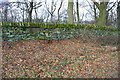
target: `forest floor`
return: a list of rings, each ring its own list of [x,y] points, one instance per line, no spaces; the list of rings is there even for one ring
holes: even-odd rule
[[[40,78],[66,78],[117,78],[118,76],[118,51],[116,51],[117,47],[116,45],[103,45],[103,42],[98,39],[89,40],[87,39],[68,39],[64,40],[55,41],[57,40],[50,41],[44,40],[32,40],[13,42],[8,42],[6,41],[2,42],[3,60],[3,74],[2,74],[4,78]],[[106,39],[109,40],[111,39]]]

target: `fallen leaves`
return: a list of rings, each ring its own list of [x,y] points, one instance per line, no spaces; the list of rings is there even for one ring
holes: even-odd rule
[[[118,69],[118,53],[111,50],[116,49],[116,46],[112,46],[110,45],[105,47],[105,46],[102,47],[96,46],[100,44],[96,44],[92,42],[88,42],[82,43],[85,42],[81,39],[69,39],[67,40],[59,40],[59,42],[54,40],[49,44],[45,41],[45,42],[42,40],[35,40],[16,42],[3,42],[3,71],[4,69],[3,75],[4,73],[3,77],[11,77],[30,78],[39,78],[37,77],[46,78],[48,77],[53,78],[92,78],[96,77],[100,78],[113,77],[117,77],[118,75],[116,74]],[[11,49],[10,47],[11,45]]]

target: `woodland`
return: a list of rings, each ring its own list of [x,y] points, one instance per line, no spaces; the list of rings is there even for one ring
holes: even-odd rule
[[[6,79],[9,78],[25,78],[29,80],[31,78],[37,78],[64,79],[69,78],[67,79],[84,78],[120,78],[120,70],[119,61],[120,55],[117,53],[120,53],[120,40],[119,36],[120,32],[120,0],[113,1],[111,0],[6,0],[4,1],[0,1],[0,52],[2,57],[0,62],[1,66],[2,78]]]

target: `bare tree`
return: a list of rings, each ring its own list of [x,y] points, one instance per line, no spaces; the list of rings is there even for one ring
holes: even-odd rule
[[[53,19],[54,13],[56,9],[56,3],[58,3],[53,0],[52,1],[50,9],[48,5],[47,6],[47,1],[45,0],[45,4],[47,11],[50,15],[51,16],[50,21],[53,22]]]
[[[29,0],[23,0],[25,1],[21,3],[20,2],[18,6],[22,11],[23,9],[23,19],[24,17],[24,10],[27,14],[27,16],[28,22],[32,22],[32,15],[34,8],[35,10],[43,5],[40,4],[43,2],[39,2],[37,3],[33,0],[27,1]],[[24,7],[19,5],[24,5],[26,7]]]
[[[63,1],[65,0],[61,0],[60,7],[59,5],[58,12],[58,22],[60,22],[60,10],[62,7]]]
[[[1,5],[2,12],[1,10],[2,21],[6,21],[4,22],[8,21],[8,13],[10,5],[10,4],[7,0],[6,2],[2,2],[0,5]]]
[[[109,15],[109,11],[113,9],[112,8],[117,4],[115,2],[112,7],[109,6],[111,8],[108,8],[109,3],[109,0],[106,1],[106,2],[102,0],[99,0],[99,2],[96,2],[96,0],[92,0],[94,4],[97,8],[99,11],[99,15],[97,20],[99,25],[107,25],[108,15]],[[96,16],[95,17],[96,19]]]

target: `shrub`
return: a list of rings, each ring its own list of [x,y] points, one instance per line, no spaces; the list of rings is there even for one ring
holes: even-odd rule
[[[41,28],[49,29],[52,28],[80,28],[93,29],[107,30],[112,31],[120,31],[120,29],[119,29],[116,27],[105,26],[99,25],[90,24],[86,24],[72,23],[31,23],[23,22],[25,23],[21,22],[0,22],[2,23],[2,27],[28,27]]]

